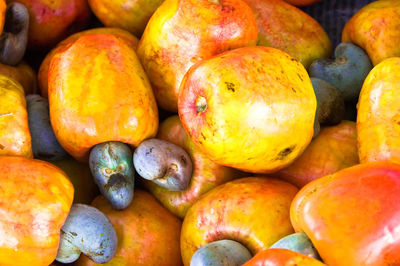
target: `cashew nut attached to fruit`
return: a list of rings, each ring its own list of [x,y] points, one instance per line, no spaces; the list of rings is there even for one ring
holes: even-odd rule
[[[344,100],[347,101],[352,101],[357,100],[362,86],[365,79],[368,74],[373,67],[370,59],[365,51],[359,47],[351,43],[340,43],[335,50],[335,59],[319,59],[314,61],[309,68],[310,77],[314,77],[322,79],[333,85],[341,93]]]
[[[232,266],[241,265],[252,258],[252,255],[248,249],[240,243],[236,241],[230,240],[219,240],[208,244],[203,246],[195,252],[191,260],[190,265],[193,266]]]
[[[297,252],[301,253],[310,257],[312,257],[316,259],[321,260],[321,259],[317,251],[311,241],[305,233],[301,232],[299,233],[294,233],[282,238],[273,244],[270,248],[284,249],[288,249]]]
[[[22,59],[24,55],[27,46],[28,38],[29,18],[29,14],[27,9],[22,3],[13,2],[8,4],[6,11],[5,19],[5,23],[2,35],[0,37],[0,62],[4,64],[11,65],[15,65],[19,63]]]
[[[32,147],[33,153],[35,158],[39,159],[55,161],[57,160],[61,160],[68,157],[67,153],[62,147],[59,143],[54,133],[50,122],[49,111],[49,107],[48,100],[36,94],[29,94],[26,98],[28,117],[29,128],[31,136]]]
[[[101,192],[114,208],[120,210],[126,208],[132,202],[134,191],[134,169],[132,161],[132,153],[130,148],[128,145],[121,142],[110,141],[110,142],[101,143],[93,147],[90,153],[89,160],[89,165],[95,182],[98,186]]]
[[[61,230],[61,235],[59,247],[56,260],[62,263],[70,263],[75,261],[79,258],[81,253],[83,253],[96,263],[106,263],[114,257],[117,247],[117,238],[115,230],[110,221],[102,212],[95,208],[84,204],[74,204],[71,208],[70,212]]]
[[[315,120],[314,125],[314,137],[318,136],[320,129],[320,124],[328,125],[332,125],[337,124],[341,122],[344,116],[345,112],[345,104],[342,96],[338,90],[330,84],[322,79],[316,78],[311,78],[311,80],[316,97],[317,101],[317,107]]]
[[[158,139],[149,139],[142,142],[135,151],[133,159],[135,168],[139,175],[144,178],[152,181],[160,186],[172,191],[181,191],[186,189],[190,182],[193,168],[191,159],[187,152],[182,148],[170,142]]]

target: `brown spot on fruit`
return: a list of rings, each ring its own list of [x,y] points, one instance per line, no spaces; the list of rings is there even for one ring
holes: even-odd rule
[[[229,82],[225,82],[225,84],[228,90],[234,92],[235,92],[235,87],[234,83]]]
[[[280,151],[277,156],[275,160],[282,160],[286,157],[291,153],[293,152],[293,150],[297,147],[294,145],[289,147],[288,147]]]
[[[207,107],[207,103],[206,99],[202,96],[201,96],[197,98],[195,103],[196,109],[196,113],[200,113],[205,111]]]

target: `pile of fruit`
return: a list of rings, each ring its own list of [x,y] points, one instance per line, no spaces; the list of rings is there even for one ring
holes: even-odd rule
[[[332,45],[333,36],[317,20],[300,9],[308,5],[325,6],[328,0],[241,0],[0,0],[0,265],[121,265],[200,266],[269,265],[392,266],[400,264],[400,0],[368,1],[363,7],[353,10],[340,33],[341,43]]]

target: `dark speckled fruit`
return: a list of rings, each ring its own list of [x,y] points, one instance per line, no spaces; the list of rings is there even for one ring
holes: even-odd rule
[[[128,145],[121,142],[115,142],[111,141],[95,145],[90,152],[89,161],[89,165],[95,182],[98,186],[101,192],[114,208],[120,210],[125,208],[132,202],[134,191],[134,169],[132,159],[132,153],[130,148]]]
[[[114,257],[117,247],[118,242],[116,233],[110,221],[102,212],[95,208],[84,204],[74,204],[71,208],[70,212],[61,230],[61,235],[59,247],[56,260],[63,263],[70,263],[76,261],[82,252],[84,254],[96,263],[106,263]]]
[[[309,69],[309,73],[310,77],[314,77],[322,79],[328,82],[340,91],[345,101],[350,101],[355,100],[358,98],[361,88],[366,77],[372,68],[372,64],[368,56],[364,50],[357,46],[351,43],[340,43],[335,50],[335,59],[318,59],[312,63]]]

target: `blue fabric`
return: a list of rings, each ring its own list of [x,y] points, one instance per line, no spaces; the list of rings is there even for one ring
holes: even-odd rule
[[[302,8],[302,10],[309,14],[319,22],[328,34],[331,40],[334,49],[340,42],[342,31],[347,21],[360,9],[364,6],[375,1],[367,0],[323,0],[322,2],[314,5]]]

